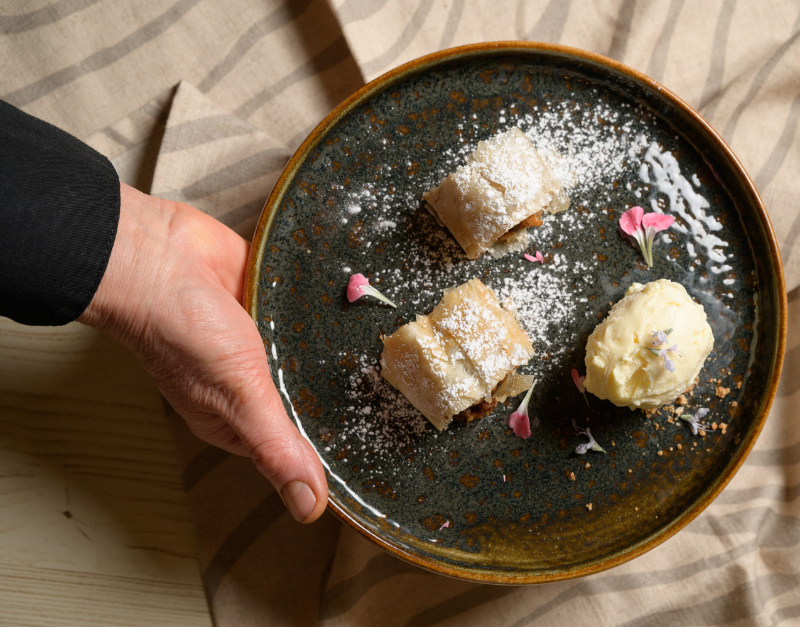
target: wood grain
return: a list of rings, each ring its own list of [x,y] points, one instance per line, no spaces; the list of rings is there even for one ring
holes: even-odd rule
[[[93,330],[77,323],[57,328],[31,328],[0,318],[0,608],[0,625],[211,625],[197,563],[192,522],[159,392],[148,375],[127,350]]]

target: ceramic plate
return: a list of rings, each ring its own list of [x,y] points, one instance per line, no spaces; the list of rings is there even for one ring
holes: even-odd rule
[[[317,450],[328,474],[331,509],[350,525],[397,556],[440,573],[474,580],[519,584],[575,577],[612,567],[652,548],[686,525],[722,490],[753,446],[773,398],[783,356],[786,310],[782,271],[770,223],[752,183],[726,145],[690,108],[651,80],[606,58],[563,47],[514,42],[457,48],[414,61],[370,83],[330,114],[294,155],[269,198],[254,239],[245,302],[263,337],[275,380],[290,416]],[[537,353],[523,372],[539,376],[530,412],[539,423],[527,441],[513,435],[506,423],[519,398],[498,406],[492,416],[439,433],[379,375],[380,338],[435,306],[445,289],[475,277],[512,301]],[[710,408],[706,421],[727,426],[700,437],[670,411],[651,416],[579,394],[570,377],[572,367],[582,372],[586,338],[630,284],[660,278],[680,282],[705,308],[715,335],[715,347],[684,409]],[[543,252],[544,264],[529,263],[520,253],[471,261],[421,205],[422,193],[436,184],[483,140],[516,125],[551,159],[570,188],[572,207],[532,231],[527,253]],[[620,238],[617,227],[621,212],[633,205],[659,209],[676,217],[676,226],[657,237],[654,268],[644,267],[639,253]],[[369,297],[350,304],[344,295],[349,275],[362,272],[399,307],[394,310]],[[582,440],[571,421],[590,430],[608,453],[575,454]]]

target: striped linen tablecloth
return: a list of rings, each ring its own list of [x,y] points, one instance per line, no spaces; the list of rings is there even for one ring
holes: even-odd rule
[[[642,557],[609,571],[584,579],[533,587],[495,587],[448,579],[408,565],[371,544],[328,514],[310,527],[293,523],[276,493],[246,459],[232,457],[195,439],[175,414],[170,414],[197,531],[201,568],[216,625],[232,625],[549,625],[567,621],[597,625],[772,625],[800,623],[800,424],[800,334],[800,217],[800,4],[795,0],[710,0],[706,2],[627,0],[469,0],[226,0],[179,0],[126,3],[103,0],[56,0],[50,4],[12,0],[0,9],[1,98],[80,137],[111,158],[124,180],[152,194],[193,204],[249,238],[265,200],[287,159],[310,131],[339,102],[366,82],[403,62],[445,47],[482,41],[520,39],[560,43],[603,54],[642,71],[671,89],[696,109],[721,133],[754,179],[768,209],[781,248],[789,293],[789,336],[783,376],[768,424],[747,462],[719,498],[680,534]]]

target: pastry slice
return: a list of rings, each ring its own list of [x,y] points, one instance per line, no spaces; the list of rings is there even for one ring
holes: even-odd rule
[[[470,420],[491,412],[497,401],[527,389],[528,378],[515,374],[517,368],[527,363],[534,352],[528,336],[512,314],[502,309],[494,292],[477,279],[472,280],[449,292],[429,315],[422,315],[384,339],[384,349],[381,356],[382,376],[399,391],[441,431],[456,417]]]
[[[422,194],[428,208],[440,224],[448,228],[470,259],[476,259],[494,244],[525,228],[541,225],[541,217],[544,212],[555,213],[568,209],[570,201],[557,177],[523,132],[515,127],[488,140],[479,142],[477,149],[467,157],[466,163],[444,178],[439,185]]]

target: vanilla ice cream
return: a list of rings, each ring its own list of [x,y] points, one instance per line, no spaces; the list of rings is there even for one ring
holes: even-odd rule
[[[621,407],[651,409],[672,402],[694,382],[713,346],[714,338],[703,307],[692,300],[682,285],[665,279],[643,285],[634,282],[627,290],[624,298],[614,305],[606,318],[594,330],[587,342],[585,363],[586,367],[585,389],[602,399],[607,399]]]

